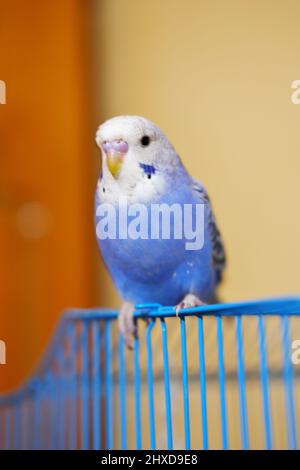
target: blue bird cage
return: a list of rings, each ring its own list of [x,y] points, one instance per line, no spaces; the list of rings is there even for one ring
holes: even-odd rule
[[[176,315],[175,308],[156,305],[138,305],[135,312],[138,334],[132,351],[127,350],[119,333],[116,320],[117,312],[101,310],[71,310],[62,317],[55,336],[40,366],[23,387],[13,393],[0,396],[0,449],[216,449],[220,448],[249,449],[297,448],[297,424],[299,420],[300,387],[297,351],[292,348],[294,340],[300,339],[300,299],[289,298],[260,301],[212,305],[187,309]]]

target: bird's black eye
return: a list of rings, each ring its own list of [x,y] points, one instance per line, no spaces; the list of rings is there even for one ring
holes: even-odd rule
[[[149,179],[151,179],[151,174],[148,174],[147,177]]]
[[[148,146],[150,143],[150,137],[146,135],[145,135],[141,138],[141,142],[142,146]]]

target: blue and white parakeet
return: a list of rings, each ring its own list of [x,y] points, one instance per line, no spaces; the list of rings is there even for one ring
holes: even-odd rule
[[[175,150],[163,132],[154,124],[145,118],[136,116],[118,116],[107,121],[99,127],[96,136],[96,141],[102,153],[102,171],[98,181],[96,192],[96,227],[98,227],[102,216],[106,213],[106,222],[118,225],[111,236],[103,237],[97,229],[98,243],[106,265],[119,292],[125,301],[119,315],[119,325],[127,345],[131,347],[135,329],[133,318],[134,304],[141,303],[158,303],[164,305],[176,305],[180,308],[186,308],[209,302],[214,298],[216,288],[221,279],[225,264],[225,254],[221,238],[205,188],[188,174]],[[203,242],[200,249],[187,249],[187,240],[183,232],[183,237],[173,236],[177,228],[176,223],[169,219],[170,227],[170,237],[151,237],[152,231],[148,229],[147,236],[135,237],[124,236],[119,225],[121,217],[120,201],[126,202],[127,207],[132,209],[141,204],[149,215],[153,205],[177,206],[183,209],[187,206],[195,207],[198,205],[203,207],[203,223],[201,229],[203,233]],[[115,208],[115,213],[103,209],[110,207]],[[126,222],[133,220],[134,209]]]

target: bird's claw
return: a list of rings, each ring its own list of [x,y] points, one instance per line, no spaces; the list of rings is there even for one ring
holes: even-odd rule
[[[134,339],[137,338],[137,326],[136,322],[134,318],[134,313],[135,309],[134,305],[126,301],[121,307],[118,319],[119,323],[119,329],[124,339],[125,344],[128,349],[133,350],[134,346]],[[152,318],[148,317],[143,318],[147,327],[151,323],[151,319]]]
[[[134,339],[137,335],[137,330],[136,323],[134,320],[134,305],[128,302],[125,302],[121,307],[118,319],[119,323],[119,329],[124,339],[125,344],[128,349],[132,350],[134,343]]]
[[[184,298],[175,308],[175,312],[177,317],[179,316],[179,311],[183,309],[206,305],[206,303],[205,303],[195,295],[193,294],[187,294]]]

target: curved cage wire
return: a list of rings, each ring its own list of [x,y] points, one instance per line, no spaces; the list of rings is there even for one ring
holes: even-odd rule
[[[290,298],[204,306],[183,310],[176,317],[175,308],[156,305],[137,305],[135,313],[138,331],[132,352],[126,349],[117,327],[117,312],[102,310],[74,310],[64,313],[55,336],[40,366],[24,386],[15,392],[0,397],[0,449],[228,449],[297,448],[297,425],[299,420],[300,388],[298,361],[292,361],[293,341],[300,338],[300,298]]]

